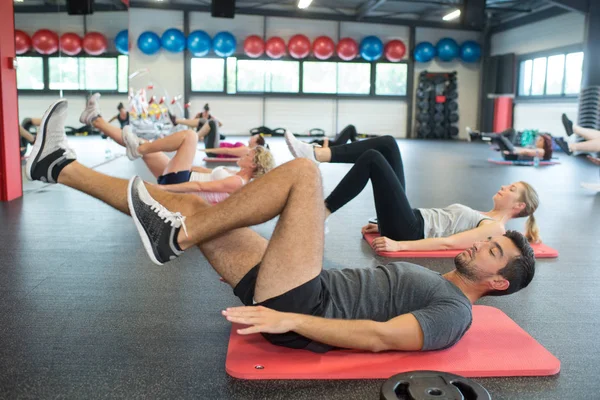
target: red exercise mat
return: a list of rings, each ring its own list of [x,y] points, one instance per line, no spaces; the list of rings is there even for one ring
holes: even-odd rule
[[[402,251],[390,252],[386,251],[382,252],[377,252],[378,255],[391,258],[453,258],[464,250],[455,249],[453,250],[418,251]],[[531,247],[533,248],[536,258],[557,258],[559,254],[558,251],[542,243],[537,244],[532,244]],[[370,233],[363,236],[370,246],[375,238],[379,237],[379,234]]]
[[[231,333],[226,362],[226,370],[229,375],[242,379],[387,379],[395,374],[416,370],[432,370],[452,373],[467,377],[545,376],[557,374],[560,370],[560,361],[513,321],[502,311],[492,306],[473,306],[473,322],[471,327],[460,341],[450,349],[427,352],[391,352],[373,353],[344,350],[331,351],[322,355],[305,350],[297,350],[271,345],[259,334],[244,336],[236,334],[236,329],[244,326],[233,324]]]
[[[226,158],[210,157],[206,157],[202,160],[205,162],[210,163],[234,163],[240,160],[240,158]]]

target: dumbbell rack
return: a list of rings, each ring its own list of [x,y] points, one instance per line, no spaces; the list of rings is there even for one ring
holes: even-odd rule
[[[419,76],[419,82],[416,97],[417,110],[416,114],[417,126],[416,132],[418,138],[427,139],[454,139],[458,136],[459,130],[456,124],[459,120],[458,105],[457,75],[456,71],[445,73],[433,73],[426,71],[422,71]]]

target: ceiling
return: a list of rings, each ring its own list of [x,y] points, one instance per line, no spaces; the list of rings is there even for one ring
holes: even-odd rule
[[[458,22],[443,22],[441,17],[463,5],[463,0],[314,0],[306,10],[297,9],[297,0],[236,0],[236,14],[244,14],[274,16],[285,16],[303,18],[330,19],[344,21],[356,21],[389,23],[402,25],[407,24],[419,26],[457,26]],[[497,26],[512,20],[541,13],[551,8],[558,8],[549,0],[487,0],[485,14],[490,26]],[[95,11],[126,11],[125,3],[129,3],[132,7],[144,7],[187,10],[192,11],[210,11],[211,0],[95,0]],[[15,12],[53,12],[59,10],[64,11],[66,0],[14,0]]]

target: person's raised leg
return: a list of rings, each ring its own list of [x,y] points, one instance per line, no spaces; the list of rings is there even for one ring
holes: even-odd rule
[[[348,125],[340,132],[336,136],[330,143],[330,147],[337,146],[345,144],[349,141],[353,142],[356,141],[357,133],[356,129],[354,125]]]
[[[21,126],[19,126],[19,133],[21,137],[31,144],[33,144],[35,141],[35,136]]]
[[[592,129],[582,127],[577,125],[573,125],[573,132],[579,136],[583,137],[584,139],[589,140],[600,139],[600,131]]]
[[[161,174],[165,174],[173,172],[186,171],[191,169],[197,150],[197,137],[196,132],[189,130],[184,131],[180,131],[166,137],[158,139],[152,142],[148,142],[144,143],[137,148],[138,153],[142,155],[148,155],[156,152],[171,151],[176,151],[176,154],[170,160]]]
[[[185,125],[192,128],[197,128],[199,123],[200,119],[196,118],[197,119],[192,119],[176,118],[175,121],[175,125],[180,124]]]
[[[298,159],[282,165],[250,183],[219,204],[200,210],[184,222],[175,209],[166,207],[151,197],[140,178],[133,179],[130,183],[128,198],[133,217],[147,252],[155,263],[163,263],[180,255],[181,251],[198,243],[202,244],[229,231],[262,223],[280,215],[279,221],[262,262],[255,293],[255,300],[259,302],[286,292],[316,277],[321,272],[323,249],[323,224],[324,210],[320,174],[315,164],[305,159]]]
[[[600,152],[600,138],[596,139],[593,139],[582,142],[569,142],[568,144],[570,151],[575,152],[575,151],[582,152]]]

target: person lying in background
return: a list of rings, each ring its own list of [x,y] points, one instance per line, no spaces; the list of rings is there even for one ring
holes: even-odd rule
[[[512,161],[520,160],[525,161],[531,161],[536,157],[542,160],[551,160],[553,155],[552,142],[552,137],[547,134],[538,134],[535,143],[535,148],[527,148],[515,146],[517,132],[511,128],[499,133],[483,133],[466,128],[472,142],[473,141],[484,138],[488,139],[500,149],[505,160]]]

